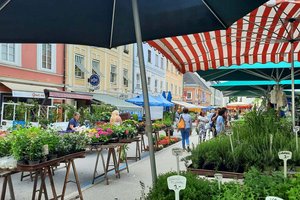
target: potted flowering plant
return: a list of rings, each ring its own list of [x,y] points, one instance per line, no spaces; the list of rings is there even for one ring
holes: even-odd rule
[[[113,132],[111,128],[107,127],[101,127],[103,128],[91,129],[88,133],[88,135],[91,139],[91,143],[94,144],[105,143],[109,141],[112,137],[113,136]]]

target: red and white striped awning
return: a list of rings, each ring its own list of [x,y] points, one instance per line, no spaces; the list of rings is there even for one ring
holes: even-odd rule
[[[300,37],[300,4],[295,3],[287,3],[291,1],[284,0],[284,3],[277,4],[271,7],[263,5],[253,11],[243,18],[239,20],[226,30],[222,30],[203,33],[180,36],[151,41],[147,42],[163,54],[183,73],[190,71],[213,69],[223,66],[239,65],[245,63],[253,64],[259,62],[263,63],[270,62],[276,63],[282,61],[291,62],[291,46],[290,42],[294,40],[295,54],[294,60],[300,60],[300,47],[299,43]],[[290,22],[292,18],[296,20],[292,23]]]

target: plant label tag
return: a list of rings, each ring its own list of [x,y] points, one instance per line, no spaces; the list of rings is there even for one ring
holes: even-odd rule
[[[298,133],[300,129],[300,126],[294,126],[293,129],[294,133]]]
[[[44,155],[48,155],[49,154],[49,150],[48,145],[44,145],[43,148],[43,153]]]
[[[214,174],[215,179],[219,181],[222,181],[223,177],[224,176],[220,173],[215,173],[217,174]]]
[[[186,187],[186,177],[178,175],[173,175],[175,176],[171,176],[167,178],[168,186],[169,189],[172,190],[177,191],[184,190]]]
[[[218,183],[219,191],[221,188],[221,184],[223,177],[224,176],[220,173],[215,173],[217,174],[214,174],[215,179],[219,182]]]
[[[278,153],[279,159],[284,160],[288,160],[292,158],[292,152],[288,151],[281,151]]]
[[[173,148],[172,150],[172,154],[175,156],[181,156],[183,153],[183,149],[181,148]]]
[[[278,197],[272,196],[268,196],[268,198],[267,196],[265,200],[283,200],[283,199]]]
[[[233,131],[229,129],[227,130],[226,130],[225,134],[226,132],[226,135],[230,136],[234,133],[231,132]]]

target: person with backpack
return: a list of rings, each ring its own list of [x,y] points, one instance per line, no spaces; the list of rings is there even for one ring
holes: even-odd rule
[[[189,142],[189,137],[192,131],[192,119],[190,115],[189,113],[188,115],[188,109],[184,107],[183,112],[180,116],[177,126],[180,132],[181,132],[182,140],[182,148],[188,151],[188,152],[190,151]],[[187,150],[186,148],[187,146]]]

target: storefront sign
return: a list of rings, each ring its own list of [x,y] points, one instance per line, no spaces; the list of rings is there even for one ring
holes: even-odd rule
[[[97,87],[100,83],[100,79],[99,75],[95,74],[92,74],[89,79],[89,82],[92,86]]]
[[[18,97],[33,98],[45,98],[45,94],[40,92],[35,92],[19,91],[12,91],[12,96],[14,97]]]
[[[67,92],[53,91],[45,90],[45,92],[47,95],[47,97],[58,98],[73,99],[77,99],[90,100],[94,97],[91,95],[85,94],[81,94],[69,92]]]

